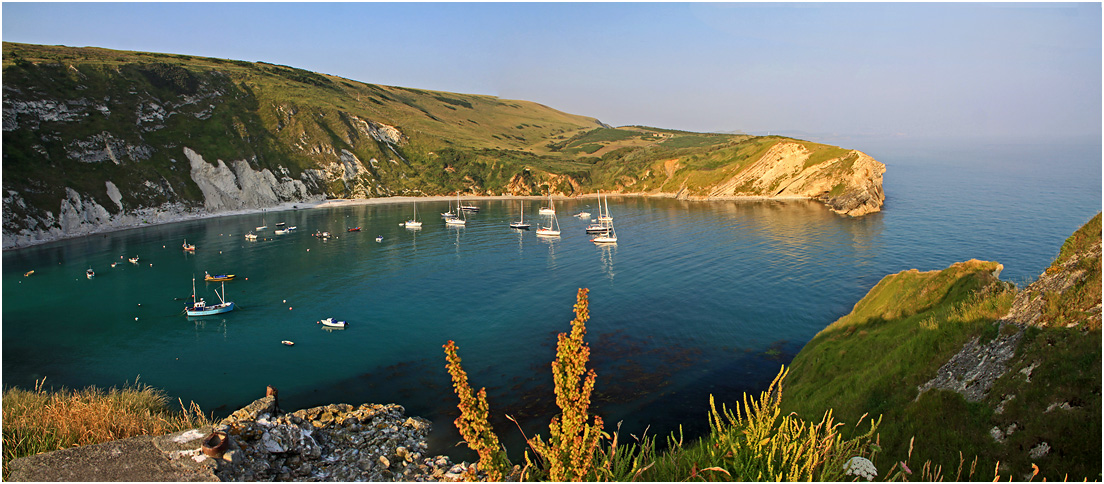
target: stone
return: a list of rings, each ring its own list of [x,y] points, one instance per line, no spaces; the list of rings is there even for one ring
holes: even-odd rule
[[[1029,457],[1032,459],[1039,459],[1047,455],[1051,448],[1047,442],[1042,442],[1033,447],[1029,452]]]

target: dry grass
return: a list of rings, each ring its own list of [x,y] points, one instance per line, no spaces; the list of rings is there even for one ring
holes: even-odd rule
[[[178,400],[180,411],[170,411],[167,398],[162,391],[136,381],[121,388],[102,389],[90,387],[81,390],[57,389],[46,390],[43,378],[32,391],[13,387],[3,392],[3,460],[6,479],[7,463],[15,458],[72,447],[99,443],[141,435],[159,435],[209,424],[209,420],[194,402],[187,407]]]

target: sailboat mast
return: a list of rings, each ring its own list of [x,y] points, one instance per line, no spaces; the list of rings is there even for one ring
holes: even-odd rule
[[[194,274],[192,279],[193,291],[193,305],[196,301],[196,294],[195,283],[195,279]]]

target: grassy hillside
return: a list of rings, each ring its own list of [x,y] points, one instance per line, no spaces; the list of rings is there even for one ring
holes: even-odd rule
[[[1099,214],[1069,239],[1048,274],[1071,270],[1061,263],[1073,256],[1089,272],[1070,288],[1046,293],[1048,310],[1062,313],[1062,324],[1053,324],[1053,314],[1026,326],[1001,321],[1016,301],[1040,297],[1033,289],[1019,291],[995,277],[999,263],[974,261],[955,264],[944,270],[924,273],[908,271],[885,277],[845,316],[822,331],[794,358],[782,408],[810,419],[831,408],[839,421],[854,422],[865,414],[884,417],[879,430],[886,457],[905,461],[911,449],[912,462],[930,461],[953,473],[963,457],[968,467],[976,455],[980,469],[992,469],[1000,462],[1002,475],[1022,479],[1029,477],[1035,463],[1047,479],[1101,479],[1101,442],[1100,221]],[[953,365],[946,364],[972,341],[975,347],[1005,341],[1015,350],[1005,371],[977,401],[970,401],[961,393],[937,388],[922,392],[919,388]]]
[[[709,185],[742,170],[778,142],[800,142],[814,152],[808,163],[819,163],[848,150],[785,138],[686,132],[636,126],[612,128],[591,117],[569,114],[529,101],[370,84],[281,65],[181,55],[9,43],[3,43],[4,112],[3,155],[6,232],[34,226],[31,216],[48,225],[69,188],[114,213],[122,210],[108,198],[107,180],[119,187],[124,208],[151,207],[171,202],[197,207],[204,196],[192,178],[182,149],[191,148],[207,162],[245,160],[253,171],[269,170],[280,180],[305,180],[309,192],[334,197],[371,197],[407,194],[575,194],[606,190],[706,193]],[[306,177],[307,170],[326,172]]]

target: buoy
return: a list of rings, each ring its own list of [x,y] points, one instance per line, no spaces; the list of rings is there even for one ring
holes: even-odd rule
[[[292,310],[292,307],[289,307],[289,310]]]
[[[137,317],[133,318],[136,320],[134,321],[138,321],[140,319]]]
[[[311,250],[309,248],[305,251],[309,252]]]
[[[286,303],[286,299],[285,298],[282,302]]]

